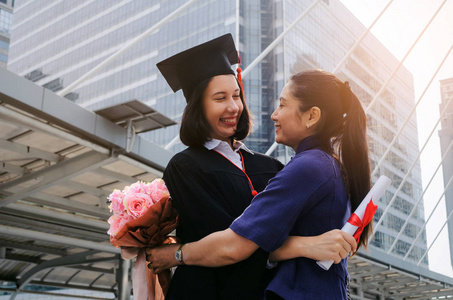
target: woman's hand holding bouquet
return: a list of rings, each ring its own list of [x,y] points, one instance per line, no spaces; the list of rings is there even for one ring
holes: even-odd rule
[[[177,214],[172,205],[170,195],[162,179],[156,179],[150,183],[139,181],[121,190],[116,189],[110,194],[108,198],[110,202],[110,210],[113,214],[108,221],[110,228],[108,231],[111,243],[116,247],[121,247],[123,259],[130,259],[136,256],[137,258],[133,279],[134,299],[143,300],[163,298],[168,287],[170,276],[170,271],[165,272],[158,275],[158,281],[153,273],[146,266],[145,248],[175,242],[175,238],[167,236],[176,228],[178,219]]]

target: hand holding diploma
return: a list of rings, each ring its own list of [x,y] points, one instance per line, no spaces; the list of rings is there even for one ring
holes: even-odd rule
[[[382,175],[376,182],[364,199],[354,212],[346,223],[341,230],[350,234],[353,235],[357,242],[359,242],[360,236],[365,226],[367,226],[371,221],[378,207],[373,203],[373,198],[376,203],[383,194],[390,184],[391,180],[387,177]],[[333,259],[332,261],[317,261],[318,265],[325,270],[328,270],[333,263]]]

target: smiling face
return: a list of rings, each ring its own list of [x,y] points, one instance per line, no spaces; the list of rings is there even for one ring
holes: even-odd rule
[[[210,137],[216,139],[229,142],[230,144],[230,137],[234,136],[238,122],[243,110],[243,104],[240,95],[240,89],[234,75],[220,75],[212,78],[209,83],[203,95],[203,105],[205,117],[211,129],[210,133]]]
[[[313,125],[313,119],[311,115],[312,111],[311,109],[305,112],[301,112],[299,108],[300,102],[291,94],[291,81],[286,84],[281,93],[280,99],[280,104],[270,117],[275,122],[276,132],[275,141],[278,143],[283,144],[292,148],[296,151],[297,147],[301,141],[313,133],[313,128],[306,128],[307,123]]]

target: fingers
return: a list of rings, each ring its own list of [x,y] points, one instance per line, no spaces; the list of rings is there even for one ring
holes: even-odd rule
[[[156,266],[154,266],[152,261],[149,261],[148,266],[147,264],[148,269],[152,270],[154,274],[158,274],[162,272],[164,270]],[[148,261],[148,258],[147,259]]]
[[[146,260],[149,264],[148,263],[148,268],[151,264],[152,265],[153,260],[152,255],[146,255]]]
[[[339,263],[349,255],[349,251],[347,250],[348,249],[350,248],[348,243],[348,245],[346,250],[341,244],[332,254],[332,260],[334,260],[334,263],[337,264]]]
[[[357,244],[353,236],[347,233],[337,229],[336,229],[329,232],[329,239],[333,242],[332,247],[333,252],[332,253],[333,259],[335,264],[340,263],[342,259],[348,258],[349,253],[357,251]]]
[[[153,248],[145,248],[146,261],[147,260],[149,262],[151,262],[152,258],[152,254]]]
[[[342,241],[343,248],[339,253],[341,259],[334,263],[338,263],[343,259],[344,259],[349,256],[350,253],[355,253],[357,250],[357,243],[355,239],[351,234],[341,231],[340,231],[342,235],[343,240]]]
[[[151,270],[153,270],[153,273],[158,274],[162,272],[166,269],[168,269],[173,266],[169,262],[174,256],[173,251],[167,246],[160,246],[162,247],[149,248],[145,249],[146,257],[146,261],[148,262],[147,267]]]
[[[151,264],[150,262],[148,265],[148,268],[152,270],[154,274],[158,274],[162,272],[164,270],[158,267],[153,266],[152,262]]]
[[[354,237],[350,234],[345,232],[338,229],[336,229],[331,231],[336,237],[336,241],[343,246],[343,247],[348,253],[351,252],[356,252],[357,248],[357,243]]]
[[[344,239],[342,242],[342,249],[340,249],[340,256],[343,258],[347,257],[350,252],[352,252],[352,246]]]
[[[346,242],[351,246],[351,252],[356,252],[357,250],[357,243],[354,237],[351,235],[347,233],[343,232],[343,237],[344,237]]]
[[[346,249],[350,249],[349,243],[346,247],[348,248],[345,248],[341,249],[339,253],[340,259],[340,260],[346,258],[349,254],[350,251]]]
[[[338,256],[334,259],[334,263],[337,264],[341,262],[342,260],[343,259],[339,256]]]
[[[153,266],[153,265],[152,248],[146,248],[145,251],[146,257],[146,261],[148,262],[147,266],[148,268],[153,270],[153,273],[157,274],[156,271],[157,268]]]

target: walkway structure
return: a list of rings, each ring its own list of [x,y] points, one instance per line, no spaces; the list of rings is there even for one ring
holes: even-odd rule
[[[10,299],[15,299],[17,294],[33,285],[82,289],[109,293],[121,299],[130,299],[129,262],[120,259],[119,250],[112,246],[107,235],[109,212],[107,198],[114,188],[121,188],[139,180],[150,181],[161,175],[172,154],[139,136],[135,137],[134,142],[127,151],[127,129],[118,125],[8,71],[0,69],[0,199],[0,282],[8,282],[13,293]]]

